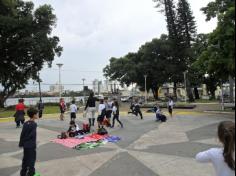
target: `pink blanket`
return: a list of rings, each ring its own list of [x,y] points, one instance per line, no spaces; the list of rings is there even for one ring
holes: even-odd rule
[[[73,148],[77,146],[78,145],[89,142],[95,142],[106,138],[108,136],[103,136],[99,135],[95,134],[97,135],[93,135],[89,136],[83,138],[85,139],[77,139],[73,138],[63,139],[56,139],[52,141],[52,142],[63,145],[64,146],[69,148]]]

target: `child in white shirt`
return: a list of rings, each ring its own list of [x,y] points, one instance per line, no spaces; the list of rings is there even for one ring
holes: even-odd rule
[[[216,176],[235,176],[235,123],[234,123],[230,121],[220,123],[218,129],[218,136],[220,141],[224,146],[224,148],[213,148],[207,151],[199,153],[196,157],[196,160],[199,162],[206,163],[210,162],[212,163],[214,167],[216,172]]]
[[[75,101],[73,100],[71,105],[70,106],[71,121],[75,121],[77,112],[78,112],[78,108],[75,104]]]

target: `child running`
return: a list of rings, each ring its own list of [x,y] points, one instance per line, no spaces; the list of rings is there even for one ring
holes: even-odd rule
[[[223,148],[213,148],[207,151],[199,153],[196,157],[196,158],[198,162],[207,163],[212,163],[214,167],[216,172],[216,176],[235,176],[235,123],[234,123],[230,121],[227,121],[220,123],[218,127],[218,136],[220,141],[223,145]]]
[[[122,123],[119,119],[119,106],[118,101],[115,101],[114,104],[112,111],[113,111],[113,122],[112,127],[113,129],[115,125],[115,121],[116,119],[121,126],[121,128],[123,128],[123,124]]]
[[[22,169],[20,173],[20,176],[33,176],[35,173],[36,152],[36,145],[37,129],[37,125],[35,122],[36,119],[38,119],[38,112],[37,110],[33,108],[29,108],[28,112],[27,110],[28,117],[29,115],[30,120],[25,123],[24,124],[21,135],[19,145],[19,147],[24,149],[23,159],[22,164]]]

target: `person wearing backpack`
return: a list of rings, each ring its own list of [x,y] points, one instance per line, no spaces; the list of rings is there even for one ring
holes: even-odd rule
[[[203,163],[212,163],[214,167],[216,172],[216,176],[235,176],[235,123],[231,121],[224,121],[219,124],[218,129],[218,135],[219,141],[223,144],[223,148],[213,148],[204,152],[197,154],[196,159],[198,162]]]
[[[112,111],[113,113],[113,120],[112,127],[113,129],[115,125],[115,121],[119,121],[118,122],[121,126],[122,129],[123,127],[123,123],[120,121],[119,116],[120,115],[119,110],[119,105],[118,101],[115,101],[114,104]]]

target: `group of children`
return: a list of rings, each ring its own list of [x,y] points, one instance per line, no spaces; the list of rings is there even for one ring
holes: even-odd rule
[[[139,115],[143,120],[143,115],[141,109],[140,104],[138,99],[135,99],[134,102],[132,102],[130,107],[131,111],[127,113],[130,114],[135,114],[133,115],[137,116]],[[151,111],[155,113],[156,115],[156,121],[160,121],[165,122],[167,119],[167,117],[163,114],[159,105],[157,104]],[[174,102],[173,98],[170,98],[167,104],[168,108],[167,106],[170,116],[173,117]]]
[[[78,135],[82,135],[84,133],[89,132],[91,128],[95,126],[95,119],[96,121],[95,115],[97,110],[96,105],[96,101],[100,101],[100,103],[98,107],[98,118],[97,116],[98,129],[102,128],[105,124],[107,127],[114,128],[116,120],[120,125],[122,129],[124,126],[119,117],[120,116],[119,105],[118,101],[114,99],[112,100],[114,101],[109,101],[108,98],[98,100],[95,96],[94,98],[94,93],[91,93],[86,104],[84,111],[84,116],[88,116],[88,119],[89,125],[83,124],[83,130],[79,130],[79,125],[75,123],[79,109],[76,105],[76,102],[73,100],[69,108],[71,121],[70,122],[70,127],[66,134],[67,137],[74,137]],[[60,112],[61,110],[60,120],[64,120],[64,114],[66,110],[66,104],[63,98],[60,101]],[[113,115],[113,119],[111,121],[111,119]]]
[[[196,159],[198,162],[207,163],[212,163],[214,167],[216,172],[216,176],[235,176],[235,123],[231,121],[226,121],[220,123],[218,127],[218,136],[219,140],[222,144],[222,148],[213,148],[204,152],[197,154]],[[35,121],[38,117],[38,110],[33,108],[29,108],[27,112],[28,116],[29,116],[30,120],[24,123],[22,131],[20,138],[19,147],[24,148],[24,154],[22,162],[22,168],[19,176],[35,176],[36,148],[37,126]],[[79,127],[78,127],[73,120],[70,124],[70,128],[68,131],[72,135],[76,135],[77,131],[79,131]],[[114,103],[113,109],[116,113],[114,118],[117,119],[117,115],[119,115],[119,111],[117,107],[117,103]],[[71,133],[74,132],[74,134]]]
[[[106,99],[101,99],[100,102],[98,109],[98,115],[97,120],[98,124],[98,128],[101,128],[104,124],[105,122],[108,127],[114,128],[115,124],[115,121],[119,121],[118,122],[121,126],[121,128],[123,128],[123,124],[120,120],[119,117],[120,113],[119,108],[119,104],[117,100],[113,99],[113,101],[109,101],[108,98],[104,98]],[[98,102],[98,99],[94,97],[94,93],[91,93],[87,102],[85,109],[86,114],[89,114],[89,127],[94,126],[95,122],[96,103],[97,100]],[[113,118],[112,123],[111,125],[111,120],[113,114]]]
[[[218,127],[218,136],[219,140],[222,144],[222,148],[213,148],[204,152],[197,154],[196,159],[198,162],[207,163],[212,163],[214,167],[216,172],[216,176],[235,176],[235,123],[231,121],[226,121],[220,123]],[[24,149],[23,155],[22,166],[20,176],[35,176],[36,149],[37,127],[35,120],[39,118],[39,111],[34,108],[28,108],[27,115],[29,116],[30,120],[24,123],[20,138],[19,147]],[[100,125],[105,118],[111,118],[113,113],[113,122],[111,126],[113,128],[116,120],[121,124],[121,128],[123,125],[119,120],[119,105],[117,101],[112,102],[108,102],[108,99],[100,100],[98,121]],[[79,134],[83,133],[83,130],[80,130],[79,125],[75,123],[76,115],[78,109],[73,101],[70,107],[71,111],[71,118],[70,127],[67,133],[71,138]],[[85,109],[88,109],[91,114],[91,121],[90,125],[93,125],[93,118],[95,114],[93,110],[95,106],[93,100],[95,100],[93,96],[91,96]],[[168,104],[170,113],[171,115],[173,108],[174,104],[171,99]],[[161,115],[161,110],[157,106],[156,113]],[[20,105],[19,105],[17,110],[21,110]]]

